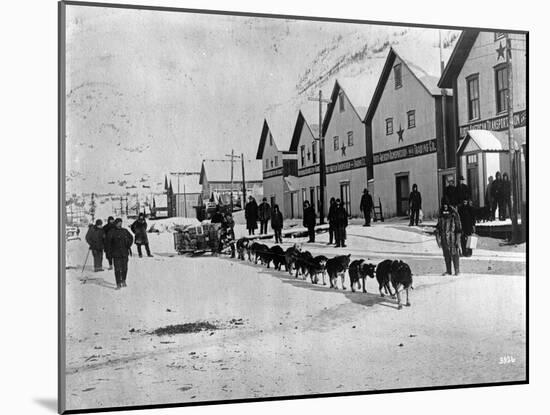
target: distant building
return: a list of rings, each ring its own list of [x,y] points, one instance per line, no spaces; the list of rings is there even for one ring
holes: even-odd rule
[[[483,206],[487,203],[485,199],[488,183],[494,178],[497,171],[510,174],[508,135],[508,109],[507,96],[509,89],[506,55],[507,34],[500,32],[489,32],[474,30],[465,30],[461,35],[439,81],[439,87],[452,88],[456,99],[454,133],[461,142],[457,152],[459,174],[463,176],[472,190],[472,199],[475,206]],[[509,34],[512,47],[513,81],[513,110],[515,161],[519,178],[517,192],[524,204],[526,200],[526,184],[525,159],[527,148],[527,129],[526,36],[522,34]]]
[[[437,213],[445,174],[455,174],[455,157],[456,145],[452,131],[453,101],[452,92],[441,89],[437,85],[440,68],[439,49],[430,45],[424,48],[419,47],[413,51],[415,60],[406,59],[392,47],[389,52],[365,119],[367,140],[372,148],[372,157],[368,165],[373,168],[374,184],[374,198],[377,203],[380,198],[385,216],[400,216],[407,215],[409,210],[408,199],[413,184],[417,184],[422,196],[422,206],[425,216],[432,216]]]
[[[230,204],[230,198],[231,190],[233,191],[234,205],[242,208],[246,202],[242,200],[242,165],[240,159],[235,159],[233,165],[233,182],[231,182],[231,160],[203,160],[201,169],[199,182],[202,191],[201,196],[204,201],[214,199],[225,205]],[[245,160],[244,165],[245,174],[246,196],[251,196],[255,197],[257,201],[263,196],[262,173],[262,168],[260,162],[255,160]]]
[[[296,179],[297,171],[296,151],[283,151],[284,145],[281,141],[284,137],[277,137],[276,141],[266,119],[264,121],[256,156],[256,160],[262,160],[263,196],[267,198],[271,206],[277,204],[284,218],[292,218],[296,216],[298,208],[296,198],[292,197],[296,193],[291,186],[292,178]],[[282,147],[277,146],[278,142]]]
[[[199,182],[200,176],[200,172],[180,172],[176,173],[170,173],[170,184],[166,194],[169,201],[168,206],[168,217],[197,217],[195,207],[199,205],[201,200],[202,188]]]

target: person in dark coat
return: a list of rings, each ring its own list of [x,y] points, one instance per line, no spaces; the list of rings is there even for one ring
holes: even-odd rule
[[[505,220],[503,209],[503,183],[500,172],[496,172],[494,181],[491,187],[492,196],[495,212],[497,207],[499,211],[499,220]]]
[[[211,223],[223,223],[224,219],[224,217],[221,211],[219,205],[217,205],[214,213],[211,218]]]
[[[463,176],[459,176],[459,183],[457,187],[457,200],[458,206],[462,205],[464,200],[471,200],[471,190],[469,186],[465,183],[465,180]]]
[[[118,218],[114,221],[115,228],[111,230],[105,239],[105,246],[106,250],[113,259],[114,268],[117,290],[122,287],[126,287],[126,280],[128,268],[128,258],[131,253],[131,247],[133,243],[133,238],[130,232],[126,229],[122,227],[122,219]]]
[[[310,205],[309,201],[305,201],[304,203],[303,222],[303,226],[308,229],[309,241],[307,242],[315,242],[315,232],[316,216],[315,209]]]
[[[360,211],[362,211],[365,219],[365,222],[363,226],[370,226],[371,218],[371,213],[373,209],[373,201],[368,189],[364,189],[363,194],[361,198],[360,205]]]
[[[439,214],[438,221],[436,228],[436,237],[438,244],[442,249],[446,266],[446,272],[442,275],[452,275],[452,265],[454,265],[455,273],[458,277],[460,273],[459,261],[460,249],[460,241],[462,229],[459,215],[456,209],[452,206],[444,199],[441,206]]]
[[[340,199],[337,199],[335,203],[336,206],[334,214],[335,220],[335,233],[336,247],[346,247],[345,243],[346,235],[346,228],[348,224],[348,214]]]
[[[444,190],[444,197],[446,202],[450,205],[455,207],[456,208],[458,201],[458,193],[457,188],[454,183],[454,179],[450,178],[449,178],[447,182],[447,185]]]
[[[141,246],[144,245],[146,250],[147,256],[152,257],[153,256],[150,251],[147,232],[147,223],[145,219],[145,215],[142,213],[140,213],[137,220],[133,222],[130,228],[135,236],[135,243],[137,247],[139,257],[142,258],[142,253]]]
[[[283,218],[282,214],[279,209],[279,207],[276,203],[273,207],[271,214],[271,226],[274,232],[275,239],[275,243],[282,243],[282,234],[281,234],[283,226]]]
[[[504,218],[511,217],[511,182],[509,179],[508,173],[504,173],[502,176],[502,203],[501,201],[502,206],[502,210]],[[500,212],[500,206],[499,209]]]
[[[271,207],[268,202],[267,204],[267,199],[264,197],[261,204],[259,205],[258,210],[258,215],[260,222],[260,234],[266,234],[267,232],[268,223],[271,218]]]
[[[247,224],[247,228],[249,232],[249,235],[254,235],[255,229],[257,229],[258,211],[258,206],[255,200],[252,196],[249,196],[249,201],[245,207],[245,217]]]
[[[110,215],[107,220],[107,225],[106,223],[103,227],[105,238],[111,230],[115,228],[114,222],[114,218]],[[113,269],[113,264],[112,257],[107,253],[109,252],[105,251],[105,254],[108,261],[109,265],[108,269],[111,270]]]
[[[102,262],[103,257],[104,243],[105,233],[102,227],[102,223],[101,219],[97,219],[94,226],[90,226],[88,230],[85,238],[87,242],[92,253],[94,264],[94,272],[103,271]]]
[[[412,191],[409,196],[409,202],[410,218],[409,227],[414,225],[418,226],[419,220],[419,214],[422,207],[422,201],[421,194],[418,190],[417,184],[413,184]]]
[[[473,210],[469,200],[465,199],[462,203],[458,208],[458,212],[460,219],[462,228],[461,239],[461,244],[462,252],[463,256],[468,257],[472,255],[472,249],[466,247],[467,243],[468,237],[474,233],[475,233],[475,218]]]
[[[329,223],[329,240],[328,245],[333,244],[334,240],[335,218],[336,201],[334,197],[333,196],[330,200],[330,204],[328,212],[327,219]]]
[[[494,180],[493,176],[489,176],[485,196],[485,206],[489,208],[490,215],[489,215],[491,220],[495,220],[495,213],[496,209],[495,202],[493,198],[493,188]]]

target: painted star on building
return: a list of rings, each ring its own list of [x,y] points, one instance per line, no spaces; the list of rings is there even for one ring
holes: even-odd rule
[[[506,47],[502,45],[502,42],[500,42],[499,47],[500,48],[496,49],[497,55],[497,61],[502,57],[504,60],[504,54],[506,50]]]
[[[403,135],[404,131],[401,125],[400,124],[400,128],[397,132],[398,136],[398,142],[404,141],[403,140]]]

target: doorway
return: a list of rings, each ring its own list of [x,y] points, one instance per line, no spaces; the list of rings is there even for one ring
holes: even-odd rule
[[[410,189],[409,186],[409,178],[408,173],[396,176],[396,201],[397,205],[396,208],[397,216],[408,216],[409,200],[408,201]]]
[[[467,184],[471,191],[471,195],[472,205],[478,208],[480,204],[479,197],[479,181],[478,158],[478,154],[471,154],[467,156],[466,178]]]
[[[350,183],[348,182],[343,182],[341,183],[340,184],[340,197],[343,207],[345,208],[348,215],[349,216],[351,215],[350,198],[351,200],[350,193]]]

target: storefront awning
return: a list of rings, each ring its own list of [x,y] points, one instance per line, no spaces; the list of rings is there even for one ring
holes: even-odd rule
[[[507,132],[501,131],[493,131],[478,129],[473,130],[469,130],[463,139],[457,151],[459,155],[466,152],[479,151],[508,151],[509,148],[508,143],[508,136]],[[514,139],[515,148],[516,150],[520,149],[518,144]]]

